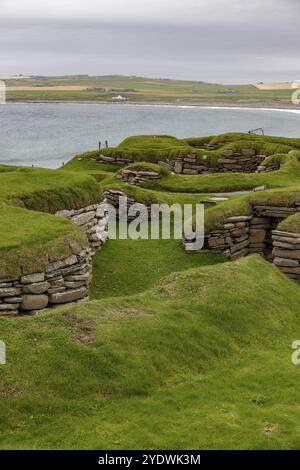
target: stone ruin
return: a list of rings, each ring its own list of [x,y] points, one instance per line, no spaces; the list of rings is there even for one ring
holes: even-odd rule
[[[228,217],[222,227],[216,230],[212,230],[205,234],[205,242],[204,249],[217,253],[221,253],[230,260],[234,260],[252,253],[258,253],[271,262],[292,279],[300,282],[300,233],[287,232],[277,228],[278,224],[289,216],[300,213],[300,203],[294,203],[293,207],[262,205],[253,205],[253,214]],[[186,249],[191,241],[184,239],[183,243]]]

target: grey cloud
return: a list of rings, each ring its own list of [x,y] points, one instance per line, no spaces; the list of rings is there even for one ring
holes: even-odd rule
[[[263,80],[294,80],[300,77],[300,71],[298,47],[299,41],[298,13],[300,5],[294,0],[283,1],[253,0],[250,6],[244,9],[237,22],[237,16],[242,2],[225,2],[236,8],[236,15],[229,15],[226,8],[215,15],[198,16],[193,23],[163,17],[158,23],[150,19],[125,21],[84,20],[33,18],[27,19],[8,17],[0,19],[0,74],[18,73],[29,74],[55,74],[78,73],[101,74],[129,74],[192,79],[220,82],[253,82]]]

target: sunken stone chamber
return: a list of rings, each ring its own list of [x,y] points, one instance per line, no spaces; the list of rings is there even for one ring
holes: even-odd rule
[[[300,205],[296,203],[293,207],[276,206],[268,206],[258,205],[254,206],[252,215],[243,215],[228,217],[222,227],[216,230],[212,230],[205,234],[205,243],[204,248],[217,253],[221,253],[230,260],[234,260],[252,253],[258,253],[266,259],[274,264],[282,272],[292,279],[300,282],[300,233],[295,233],[278,230],[277,226],[282,221],[288,217],[295,214],[299,214],[300,210]],[[189,249],[191,241],[183,239],[183,244],[186,249]]]

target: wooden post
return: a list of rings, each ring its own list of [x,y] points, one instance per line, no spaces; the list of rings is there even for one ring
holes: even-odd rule
[[[106,139],[105,143],[107,149],[108,147],[108,141]]]

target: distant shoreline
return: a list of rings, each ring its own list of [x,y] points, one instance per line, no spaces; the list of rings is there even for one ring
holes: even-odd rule
[[[296,106],[291,103],[287,104],[279,103],[275,105],[270,103],[255,103],[251,102],[247,103],[226,103],[226,104],[217,102],[211,103],[192,103],[181,101],[183,102],[165,102],[157,101],[149,102],[145,101],[133,102],[128,101],[126,102],[119,102],[88,100],[16,100],[7,100],[7,104],[83,104],[104,105],[102,104],[129,106],[158,106],[162,107],[165,106],[171,107],[197,107],[206,108],[243,109],[259,109],[272,110],[300,111],[300,105]]]

